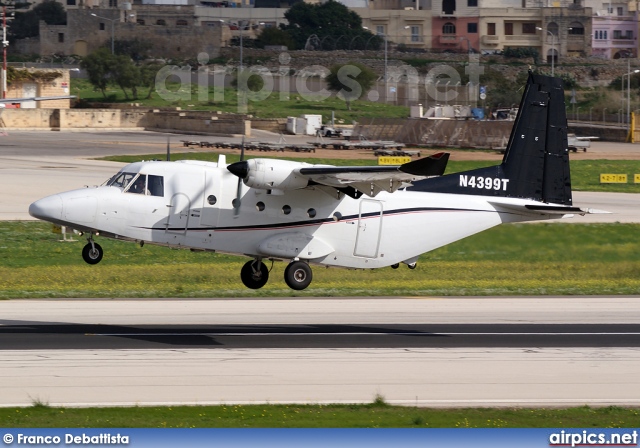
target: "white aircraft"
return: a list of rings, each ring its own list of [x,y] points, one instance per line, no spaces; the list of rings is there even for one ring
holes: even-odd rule
[[[197,250],[245,255],[251,258],[241,269],[240,277],[245,286],[257,290],[267,283],[270,271],[264,261],[289,260],[283,276],[287,285],[297,291],[306,288],[312,280],[311,264],[362,269],[367,268],[398,267],[401,262],[413,270],[420,255],[502,223],[541,220],[591,212],[572,206],[564,95],[560,79],[530,74],[504,159],[500,165],[442,176],[449,155],[441,153],[396,167],[335,167],[264,158],[245,160],[228,165],[223,155],[216,163],[196,161],[165,162],[155,161],[130,163],[101,186],[75,190],[46,197],[31,204],[28,212],[34,217],[89,234],[82,255],[87,264],[97,264],[103,257],[103,250],[93,239],[97,236]]]

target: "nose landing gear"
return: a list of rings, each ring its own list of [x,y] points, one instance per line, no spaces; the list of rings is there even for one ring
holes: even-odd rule
[[[99,263],[103,259],[104,252],[102,248],[99,244],[95,243],[91,235],[88,239],[87,237],[88,244],[84,246],[82,252],[82,256],[85,262],[92,265]]]

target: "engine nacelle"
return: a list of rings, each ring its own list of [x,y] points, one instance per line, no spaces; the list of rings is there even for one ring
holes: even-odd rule
[[[297,174],[299,169],[306,166],[313,166],[307,163],[272,159],[251,159],[246,161],[247,167],[247,173],[243,180],[246,185],[252,188],[270,190],[291,190],[304,188],[308,186],[309,180],[306,178]]]

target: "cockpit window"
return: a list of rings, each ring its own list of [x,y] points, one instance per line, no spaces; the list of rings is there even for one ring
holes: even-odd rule
[[[107,181],[106,185],[122,188],[125,192],[130,193],[140,194],[163,197],[164,195],[164,180],[162,176],[123,172],[117,174]]]
[[[138,174],[136,173],[131,173],[123,172],[115,175],[107,182],[107,186],[113,186],[121,188],[126,188],[134,177]]]
[[[148,178],[148,182],[147,187],[149,191],[152,196],[160,196],[160,197],[164,196],[164,183],[163,176],[149,175]]]
[[[126,191],[128,193],[140,194],[149,195],[149,191],[146,186],[147,176],[145,175],[139,175],[134,181],[130,183]]]
[[[140,194],[163,197],[164,195],[164,184],[162,176],[140,174],[137,178],[130,182],[128,187],[125,191],[128,193]]]

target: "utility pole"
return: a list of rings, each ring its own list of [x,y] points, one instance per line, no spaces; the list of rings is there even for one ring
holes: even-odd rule
[[[2,98],[5,99],[7,90],[7,48],[8,44],[7,37],[6,4],[3,3],[3,37],[2,41],[3,49],[3,56],[2,79]]]

